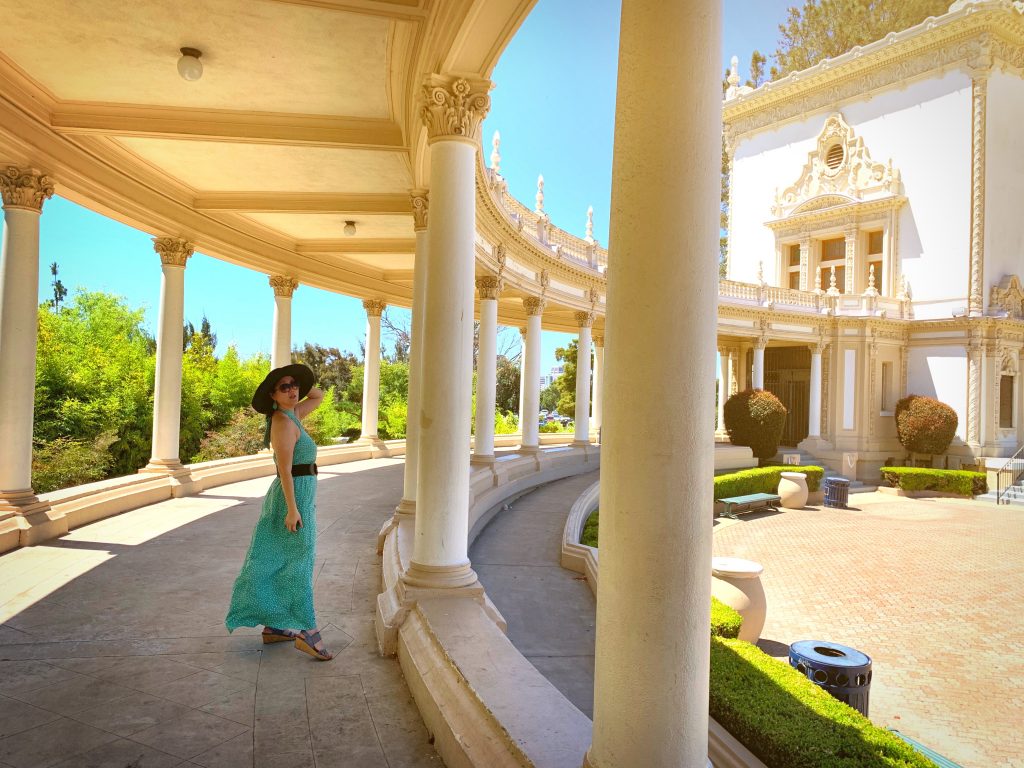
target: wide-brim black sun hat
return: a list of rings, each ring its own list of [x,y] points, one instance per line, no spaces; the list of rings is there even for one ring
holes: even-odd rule
[[[257,388],[252,398],[251,405],[258,412],[267,415],[273,414],[274,404],[272,393],[279,382],[286,376],[290,376],[299,383],[299,399],[305,398],[314,385],[314,375],[310,368],[303,364],[290,364],[272,370]]]

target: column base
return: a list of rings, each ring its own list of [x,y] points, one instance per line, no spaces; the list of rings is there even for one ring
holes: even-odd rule
[[[468,560],[462,564],[437,566],[421,564],[411,560],[408,568],[402,577],[402,581],[408,586],[429,589],[452,589],[465,587],[480,583]]]
[[[403,497],[395,509],[395,513],[401,515],[415,515],[416,511],[416,503],[415,499],[408,499]]]
[[[138,474],[146,474],[167,476],[170,482],[173,497],[180,497],[190,495],[198,490],[189,470],[181,464],[179,460],[151,459],[146,466],[138,470]]]
[[[384,550],[385,542],[388,535],[399,526],[403,520],[415,521],[415,501],[409,500],[403,498],[395,510],[392,516],[383,524],[381,529],[378,534],[377,543],[377,554],[382,555]]]
[[[542,449],[539,445],[534,446],[530,446],[520,445],[516,450],[517,453],[524,454],[535,454],[540,453]]]
[[[592,445],[591,439],[586,440],[574,439],[572,445],[573,447],[582,448],[586,449]]]
[[[470,465],[486,466],[493,465],[496,459],[494,455],[480,455],[472,454],[470,461]]]
[[[67,533],[69,529],[66,517],[54,511],[47,502],[39,499],[31,488],[21,490],[0,492],[0,552],[8,551],[23,546],[31,546]]]

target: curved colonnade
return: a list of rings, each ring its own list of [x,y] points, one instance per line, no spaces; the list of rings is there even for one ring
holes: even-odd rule
[[[706,41],[720,39],[720,8],[701,3],[623,3],[611,248],[629,269],[615,267],[613,294],[604,302],[606,251],[553,227],[542,210],[531,212],[508,196],[496,165],[486,170],[479,161],[479,126],[489,106],[490,74],[499,54],[532,6],[530,0],[469,1],[390,9],[406,59],[392,71],[392,123],[375,127],[391,138],[361,141],[405,146],[410,178],[408,204],[388,203],[412,217],[415,239],[364,244],[365,253],[414,252],[413,270],[376,270],[350,258],[343,243],[290,240],[223,210],[259,204],[209,195],[158,179],[145,162],[128,163],[107,136],[158,135],[201,141],[228,130],[211,115],[148,124],[126,108],[81,109],[58,99],[13,67],[0,67],[0,184],[6,216],[0,290],[0,382],[12,406],[0,413],[0,538],[5,548],[34,543],[68,530],[68,509],[31,490],[32,383],[35,358],[39,220],[45,201],[58,189],[64,197],[153,234],[162,274],[152,457],[139,479],[111,481],[95,493],[89,519],[127,509],[122,500],[152,479],[162,493],[182,494],[217,483],[217,477],[271,471],[266,458],[252,457],[211,467],[184,467],[177,454],[184,272],[194,250],[269,274],[274,297],[273,364],[288,359],[292,294],[300,284],[351,294],[365,301],[368,343],[379,338],[380,313],[389,302],[413,308],[409,435],[403,498],[381,536],[384,584],[376,618],[381,649],[397,655],[439,751],[448,765],[704,766],[708,747],[707,690],[710,537],[706,477],[712,472],[711,421],[717,274],[714,269],[720,121],[717,52]],[[467,557],[469,538],[510,498],[544,481],[594,469],[599,458],[584,408],[571,446],[543,449],[537,430],[541,328],[579,332],[582,350],[597,342],[594,421],[605,424],[606,521],[613,534],[605,555],[606,589],[599,611],[594,724],[577,711],[511,647]],[[483,381],[491,385],[496,323],[526,327],[521,444],[512,455],[495,455],[493,433],[479,429],[472,459],[469,453],[474,287],[480,292]],[[353,126],[303,124],[284,138],[270,122],[253,119],[229,141],[355,143]],[[325,451],[327,460],[396,453],[402,448],[378,443],[374,423],[364,423],[365,445]],[[601,403],[601,392],[628,389],[641,401],[663,404],[638,415],[625,401]],[[292,195],[275,210],[317,211],[336,203]],[[604,312],[616,317],[614,354],[603,360]],[[586,401],[589,355],[581,355],[577,402]],[[72,489],[65,500],[85,509],[91,500]],[[483,412],[494,411],[491,387],[481,392]],[[382,204],[351,195],[347,209]],[[372,384],[378,359],[369,356],[365,380]],[[649,105],[658,103],[661,121],[649,120]],[[667,511],[677,523],[664,530]],[[372,417],[372,394],[363,413]]]

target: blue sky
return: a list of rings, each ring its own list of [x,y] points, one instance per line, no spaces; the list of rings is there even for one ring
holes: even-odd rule
[[[588,204],[594,206],[595,238],[607,244],[618,31],[619,0],[540,0],[506,50],[493,75],[492,109],[484,123],[484,152],[489,159],[491,136],[496,129],[501,131],[502,172],[515,196],[532,207],[538,173],[545,176],[545,208],[555,224],[582,237]],[[149,236],[57,197],[46,203],[41,221],[40,266],[40,301],[51,297],[49,265],[56,260],[65,287],[107,291],[124,296],[130,305],[145,307],[148,329],[155,330],[159,305],[160,265]],[[218,337],[218,352],[235,343],[243,357],[261,351],[269,354],[273,298],[265,275],[197,253],[187,264],[185,316],[197,326],[205,313]],[[311,342],[358,352],[366,319],[359,300],[301,285],[293,300],[293,345]],[[774,0],[724,0],[723,69],[734,52],[740,58],[742,75],[752,50],[773,51],[789,3]],[[554,349],[573,338],[566,334],[544,333],[542,373],[555,365]],[[397,320],[408,316],[401,310],[393,310]]]

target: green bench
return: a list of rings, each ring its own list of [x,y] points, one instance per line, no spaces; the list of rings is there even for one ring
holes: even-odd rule
[[[757,493],[742,496],[722,498],[716,500],[724,505],[723,516],[738,520],[737,514],[766,509],[777,512],[781,499],[780,495],[763,493]]]

